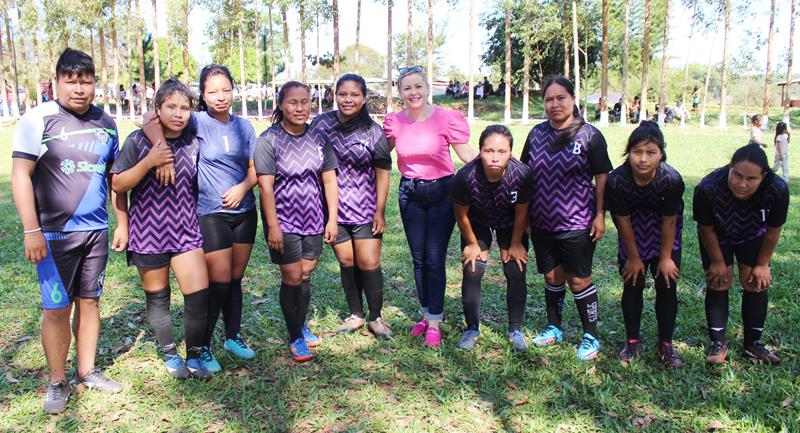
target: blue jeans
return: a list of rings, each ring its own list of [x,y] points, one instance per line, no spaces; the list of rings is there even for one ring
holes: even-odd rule
[[[427,311],[429,320],[442,320],[443,314],[446,279],[445,266],[447,249],[455,224],[453,205],[450,195],[452,175],[433,181],[402,178],[399,188],[399,204],[401,217],[413,260],[415,282],[420,303],[423,311]]]

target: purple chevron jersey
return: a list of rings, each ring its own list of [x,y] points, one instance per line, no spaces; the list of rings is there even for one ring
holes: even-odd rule
[[[510,159],[502,178],[497,182],[491,182],[486,178],[480,157],[467,164],[457,172],[452,185],[452,196],[455,203],[469,207],[468,216],[471,222],[495,229],[512,228],[514,224],[515,210],[515,205],[530,202],[533,183],[532,173],[529,167],[514,158]]]
[[[337,158],[339,166],[337,172],[339,198],[338,223],[359,225],[372,223],[376,208],[376,181],[375,168],[390,170],[392,163],[387,141],[382,129],[378,124],[373,122],[367,130],[361,128],[350,131],[343,131],[335,110],[317,116],[310,125],[326,136]]]
[[[37,215],[43,231],[67,232],[103,230],[108,228],[108,217],[106,208],[107,190],[107,172],[119,152],[117,128],[114,121],[100,109],[91,104],[86,113],[80,115],[63,107],[56,101],[50,101],[33,108],[23,116],[15,130],[12,157],[36,162],[32,178]]]
[[[728,187],[728,167],[723,167],[707,175],[695,188],[693,203],[693,215],[698,224],[713,226],[721,245],[738,245],[763,235],[768,227],[780,227],[786,222],[789,202],[789,192],[786,183],[777,176],[771,176],[763,181],[758,190],[748,199],[744,201],[735,198]]]
[[[130,193],[129,218],[129,250],[141,254],[151,254],[189,251],[203,246],[197,215],[197,169],[198,143],[194,135],[186,132],[180,137],[166,140],[173,151],[175,172],[175,183],[165,187],[156,180],[155,170],[151,170]],[[138,164],[148,153],[152,146],[140,129],[135,131],[128,136],[117,160],[112,169],[112,173],[120,173]]]
[[[646,260],[659,257],[661,244],[661,228],[664,216],[676,216],[676,235],[671,249],[678,252],[681,248],[684,203],[682,197],[685,187],[681,176],[674,168],[663,162],[659,164],[654,178],[646,185],[642,187],[636,184],[630,164],[626,163],[609,173],[605,197],[605,207],[612,215],[629,216],[640,258]],[[618,257],[623,261],[628,258],[621,237],[618,237]]]
[[[275,175],[274,191],[277,215],[282,232],[303,235],[317,235],[323,232],[325,219],[323,203],[324,199],[320,175],[324,172],[338,167],[336,156],[324,136],[316,129],[307,128],[302,135],[296,136],[290,134],[278,123],[265,131],[258,137],[254,158],[256,172],[260,175]]]
[[[595,216],[595,189],[591,179],[595,175],[609,172],[612,168],[608,155],[605,139],[598,129],[588,124],[583,125],[569,144],[562,149],[551,151],[552,146],[562,131],[553,128],[547,120],[535,126],[528,135],[520,160],[533,170],[534,184],[530,209],[530,222],[532,228],[550,232],[562,232],[588,229]]]

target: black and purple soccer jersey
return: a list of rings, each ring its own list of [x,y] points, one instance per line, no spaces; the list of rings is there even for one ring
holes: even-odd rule
[[[789,202],[789,192],[786,184],[779,176],[770,176],[764,180],[758,190],[748,199],[743,201],[734,197],[728,186],[728,166],[714,171],[701,180],[694,190],[693,215],[698,224],[713,226],[721,245],[738,245],[763,235],[768,227],[780,227],[786,222]]]
[[[555,129],[546,121],[535,126],[528,135],[520,160],[533,170],[534,184],[529,214],[532,228],[550,232],[559,232],[589,229],[596,214],[595,203],[595,188],[592,182],[592,176],[611,171],[612,166],[608,156],[606,142],[600,131],[588,124],[583,125],[569,144],[562,149],[554,150],[553,146],[558,136],[567,131]]]
[[[512,228],[514,224],[515,210],[515,205],[530,202],[533,183],[532,173],[529,167],[514,158],[510,159],[504,174],[498,182],[491,182],[486,178],[480,158],[476,158],[458,171],[453,181],[452,188],[452,198],[455,203],[469,207],[468,216],[471,222],[494,229]]]
[[[108,195],[106,174],[119,152],[117,128],[114,121],[102,110],[91,104],[86,113],[80,115],[63,107],[56,101],[50,101],[33,108],[23,116],[15,130],[12,158],[21,158],[36,162],[32,178],[37,213],[43,232],[66,232],[103,230],[108,228],[106,201]]]
[[[684,203],[682,197],[685,187],[681,176],[674,168],[663,162],[657,167],[655,175],[651,182],[642,187],[636,184],[630,164],[626,163],[609,173],[605,196],[605,207],[614,216],[629,216],[640,258],[644,261],[660,257],[662,217],[676,216],[676,233],[672,248],[673,252],[681,250]],[[619,238],[618,249],[618,256],[621,261],[627,260],[628,256],[621,238]]]
[[[375,168],[390,170],[392,162],[387,140],[380,125],[374,123],[367,129],[359,128],[349,131],[343,129],[334,110],[317,116],[310,125],[326,136],[338,160],[337,176],[339,196],[338,223],[359,225],[372,223],[376,208],[376,181]]]
[[[179,138],[166,140],[173,152],[175,172],[175,183],[167,186],[161,185],[155,177],[155,170],[150,170],[130,193],[129,218],[129,251],[142,254],[155,254],[173,252],[183,252],[202,247],[202,237],[200,232],[197,214],[197,169],[198,143],[194,135],[185,131]],[[136,130],[128,136],[117,160],[112,169],[112,173],[120,173],[133,167],[147,155],[152,146],[141,130]]]
[[[274,191],[277,215],[282,232],[303,235],[317,235],[323,233],[325,220],[323,188],[321,182],[321,176],[323,172],[336,169],[338,165],[336,156],[324,135],[317,130],[307,127],[304,133],[297,136],[290,134],[278,123],[265,131],[258,138],[254,155],[254,161],[257,174],[275,176]]]

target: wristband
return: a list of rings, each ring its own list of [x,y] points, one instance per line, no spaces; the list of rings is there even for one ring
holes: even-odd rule
[[[41,227],[37,227],[39,228],[28,230],[23,230],[23,234],[31,234],[33,233],[42,231]]]

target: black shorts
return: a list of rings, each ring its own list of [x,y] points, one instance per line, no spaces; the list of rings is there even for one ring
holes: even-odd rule
[[[104,230],[77,232],[43,232],[48,250],[47,256],[37,264],[37,271],[42,301],[44,309],[58,309],[68,307],[76,296],[80,298],[99,298],[103,292],[104,274],[108,260],[108,231]]]
[[[372,223],[367,224],[338,224],[338,233],[334,244],[340,244],[351,240],[352,239],[382,239],[383,235],[382,233],[374,234],[372,232]]]
[[[510,248],[512,233],[513,235],[513,228],[492,229],[483,225],[471,223],[473,232],[477,239],[479,245],[482,251],[489,251],[493,238],[492,231],[494,231],[494,237],[500,249],[507,250]],[[527,251],[529,246],[527,237],[523,235],[521,242],[524,247]],[[461,249],[463,250],[466,245],[466,242],[463,236],[461,236]]]
[[[592,273],[592,267],[593,255],[596,245],[591,239],[589,229],[564,232],[550,232],[534,229],[531,233],[531,240],[535,254],[538,272],[544,274],[551,271],[560,265],[568,275],[580,278],[590,277]]]
[[[272,263],[279,265],[284,265],[298,262],[302,259],[309,260],[316,260],[322,253],[322,245],[323,235],[301,235],[289,233],[283,233],[284,253],[269,248],[269,252]],[[266,238],[269,232],[265,232]]]
[[[189,251],[177,252],[171,252],[147,254],[127,251],[126,256],[128,266],[134,266],[141,270],[156,269],[169,266],[172,258],[181,254],[188,252]]]
[[[254,244],[256,236],[257,224],[258,219],[256,210],[255,209],[242,213],[226,213],[222,212],[199,216],[199,223],[201,232],[203,239],[203,249],[205,253],[210,253],[216,251],[230,248],[235,244]]]
[[[657,256],[643,261],[645,268],[649,270],[654,279],[660,257]],[[681,265],[682,255],[682,250],[672,250],[671,257],[676,266],[680,269]],[[624,267],[625,261],[618,257],[618,269],[621,274]]]
[[[738,264],[753,267],[756,265],[758,256],[763,242],[763,235],[753,239],[737,245],[719,245],[723,256],[724,260],[726,266],[732,266],[735,257]],[[704,270],[708,270],[711,264],[711,259],[701,240],[700,243],[701,262]]]

